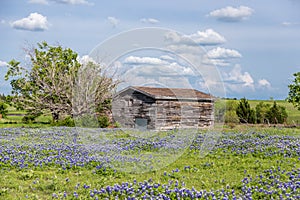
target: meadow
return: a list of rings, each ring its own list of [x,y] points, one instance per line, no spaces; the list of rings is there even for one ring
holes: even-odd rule
[[[114,129],[86,129],[58,127],[50,128],[6,128],[0,129],[0,168],[1,172],[0,187],[0,199],[300,199],[300,129],[242,127],[244,130],[234,129],[206,130],[176,130],[164,132],[134,132],[130,130]]]
[[[300,124],[300,111],[295,108],[292,104],[284,100],[276,100],[277,105],[285,107],[288,115],[287,122],[289,124]],[[260,100],[249,100],[249,105],[250,103],[251,108],[256,108],[254,107],[262,101]],[[273,100],[263,100],[264,103],[272,105],[273,104]]]

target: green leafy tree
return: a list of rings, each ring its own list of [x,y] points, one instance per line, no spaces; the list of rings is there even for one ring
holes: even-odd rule
[[[238,107],[237,101],[233,100],[227,100],[226,103],[226,110],[224,118],[225,118],[225,123],[237,123],[239,122],[239,118],[236,113],[237,105]]]
[[[68,48],[64,48],[60,46],[51,46],[44,42],[41,43],[38,43],[38,47],[27,51],[29,58],[30,56],[31,65],[29,69],[20,65],[20,62],[13,60],[9,62],[9,68],[6,75],[6,80],[10,79],[12,88],[13,100],[19,106],[23,108],[33,115],[36,116],[46,110],[51,113],[53,120],[56,121],[63,115],[71,114],[72,108],[71,100],[72,96],[72,88],[74,84],[77,72],[81,64],[77,60],[77,53]]]
[[[300,109],[300,72],[293,74],[295,76],[295,80],[294,78],[293,83],[288,86],[289,87],[289,91],[287,101],[291,103],[297,108],[298,108],[299,111]]]
[[[268,121],[267,114],[271,106],[269,105],[271,104],[265,104],[264,102],[260,102],[260,103],[256,105],[255,109],[256,113],[256,117],[257,123],[266,123]]]
[[[251,109],[250,105],[247,99],[246,98],[242,98],[239,103],[237,107],[236,112],[237,116],[238,116],[241,123],[254,123],[256,122],[255,111],[256,110]]]
[[[239,121],[239,119],[236,113],[237,104],[236,100],[228,99],[220,99],[215,102],[215,108],[214,106],[215,112],[214,110],[215,116],[215,121],[217,122],[234,123],[238,123]]]
[[[4,119],[5,118],[6,118],[8,110],[7,111],[8,106],[3,102],[0,101],[0,113]]]
[[[68,116],[80,116],[84,114],[89,115],[97,109],[106,99],[111,98],[111,92],[116,86],[118,82],[107,74],[105,70],[97,63],[91,61],[86,64],[80,64],[78,61],[78,54],[69,48],[64,48],[61,46],[49,46],[46,42],[38,43],[38,47],[26,52],[30,58],[31,64],[29,68],[21,66],[19,61],[13,60],[9,62],[9,68],[5,77],[7,80],[11,80],[12,92],[12,100],[15,105],[28,111],[29,114],[36,117],[46,112],[50,112],[54,122],[60,120]]]

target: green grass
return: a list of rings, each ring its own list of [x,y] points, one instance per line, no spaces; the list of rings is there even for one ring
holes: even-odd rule
[[[282,100],[276,100],[276,103],[281,106],[284,106],[286,109],[288,116],[287,123],[289,124],[293,124],[295,123],[299,124],[300,122],[300,111],[295,108],[292,104],[286,101]],[[250,106],[253,108],[260,102],[262,101],[258,100],[249,100]],[[264,103],[269,103],[267,104],[273,105],[273,101],[271,100],[263,100]]]
[[[286,109],[288,115],[287,122],[289,124],[300,124],[300,111],[295,108],[292,104],[284,100],[276,100],[276,103],[281,106],[284,106]],[[251,108],[255,109],[256,105],[260,103],[261,102],[263,102],[267,104],[273,105],[273,100],[248,100],[249,103]],[[234,101],[239,102],[239,100],[236,100]]]
[[[79,168],[67,170],[62,170],[58,167],[53,167],[35,168],[27,170],[7,169],[1,169],[0,192],[0,198],[8,199],[25,199],[26,194],[31,199],[51,199],[52,194],[67,191],[68,196],[72,196],[73,191],[75,191],[74,187],[79,183],[81,187],[85,184],[97,189],[109,185],[120,184],[124,182],[132,182],[136,180],[140,182],[151,179],[157,183],[166,184],[170,181],[178,180],[181,184],[182,180],[186,184],[186,188],[206,189],[207,190],[225,188],[227,185],[236,190],[240,187],[242,179],[247,175],[254,177],[267,169],[280,166],[282,169],[289,170],[293,168],[294,164],[298,162],[296,158],[292,159],[283,158],[279,157],[263,159],[251,156],[244,156],[225,155],[221,153],[217,153],[209,155],[204,158],[200,159],[198,155],[185,153],[182,157],[170,165],[160,170],[140,174],[116,172],[106,173],[96,172],[92,169],[86,168]],[[183,170],[186,165],[191,165],[191,170]],[[176,168],[181,170],[177,173],[171,173]],[[79,193],[83,193],[83,189],[78,189]],[[163,174],[167,171],[167,177]]]

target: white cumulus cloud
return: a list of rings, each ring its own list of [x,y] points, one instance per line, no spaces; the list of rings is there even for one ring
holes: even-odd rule
[[[0,60],[0,67],[5,67],[9,64],[7,62],[3,61]]]
[[[48,5],[49,4],[47,0],[30,0],[27,2],[33,4],[37,4]]]
[[[144,18],[140,19],[140,22],[145,23],[155,24],[159,23],[159,20],[152,18]]]
[[[230,82],[231,83],[235,85],[241,85],[239,86],[249,87],[253,89],[254,89],[254,81],[252,77],[249,73],[250,72],[242,72],[240,65],[235,65],[235,67],[226,75],[225,80]]]
[[[114,17],[110,16],[107,18],[107,19],[110,24],[112,24],[113,27],[116,27],[120,22],[120,20]]]
[[[173,58],[169,56],[168,57],[164,56],[160,58],[154,57],[147,57],[129,56],[124,59],[123,63],[126,64],[130,65],[134,65],[137,67],[133,68],[139,75],[148,76],[184,76],[189,75],[193,76],[194,75],[193,70],[189,67],[184,66],[180,64],[173,59],[169,58]],[[164,59],[164,58],[168,58],[168,59]]]
[[[92,3],[87,2],[89,1],[83,0],[50,0],[55,2],[58,3],[65,4],[69,4],[74,5],[79,4],[92,5]]]
[[[236,22],[241,21],[247,19],[253,14],[254,10],[246,6],[242,6],[236,7],[227,6],[227,7],[215,10],[211,12],[210,12],[208,16],[217,18],[219,20],[227,22]]]
[[[243,57],[242,56],[239,52],[235,50],[218,47],[207,52],[203,59],[202,63],[205,64],[209,65],[222,66],[229,66],[230,64],[231,59],[235,59]]]
[[[28,17],[18,20],[14,21],[11,25],[13,28],[18,29],[32,31],[43,31],[47,29],[48,29],[48,24],[47,17],[44,16],[38,13],[31,13]]]
[[[226,42],[226,40],[223,36],[216,32],[212,29],[207,29],[203,31],[197,31],[196,33],[189,35],[186,36],[190,38],[193,40],[197,43],[201,45],[217,45],[222,44]]]
[[[162,59],[157,58],[153,57],[140,57],[134,56],[130,56],[128,57],[124,60],[125,65],[126,64],[130,64],[141,65],[147,64],[148,65],[163,65],[167,64],[167,62],[162,60]]]
[[[226,42],[226,40],[223,36],[216,32],[212,29],[207,29],[203,31],[198,31],[195,33],[188,35],[181,35],[175,32],[170,32],[165,36],[167,40],[168,40],[174,43],[179,43],[187,45],[218,45],[222,44]]]
[[[81,57],[79,56],[78,55],[77,60],[79,63],[84,65],[89,63],[90,62],[96,63],[96,61],[92,58],[88,56],[90,55],[85,55]]]
[[[288,27],[289,26],[293,26],[300,25],[300,23],[294,22],[289,22],[285,21],[287,22],[282,22],[282,25]]]
[[[265,79],[261,79],[258,81],[258,85],[261,87],[263,87],[270,88],[271,86],[271,85],[269,81]]]
[[[29,0],[28,3],[35,4],[39,4],[48,5],[50,1],[61,4],[78,5],[93,5],[93,3],[91,3],[86,0]]]
[[[208,58],[215,59],[219,59],[236,58],[241,58],[242,56],[238,51],[230,49],[220,48],[222,47],[218,47],[216,48],[211,50],[207,52],[207,54]]]

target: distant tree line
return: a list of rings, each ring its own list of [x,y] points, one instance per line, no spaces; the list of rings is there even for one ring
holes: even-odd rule
[[[277,104],[275,100],[272,104],[261,102],[256,105],[255,108],[251,108],[250,104],[246,98],[242,98],[238,102],[234,100],[226,100],[226,103],[222,105],[216,105],[215,112],[215,120],[218,122],[224,121],[226,123],[237,123],[260,124],[282,124],[286,122],[288,115],[285,107]]]

